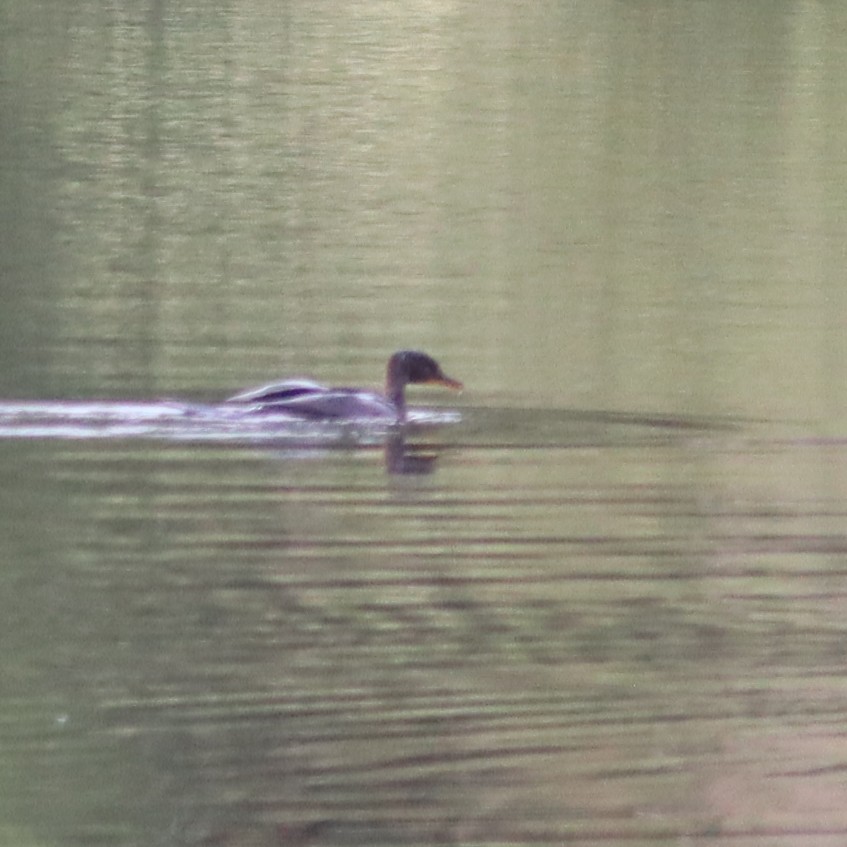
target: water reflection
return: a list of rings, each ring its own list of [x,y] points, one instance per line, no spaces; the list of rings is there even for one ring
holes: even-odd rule
[[[793,441],[764,430],[673,431],[651,440],[630,424],[631,439],[598,423],[577,442],[572,422],[564,415],[539,429],[549,441],[519,444],[514,431],[455,432],[438,474],[398,495],[372,449],[312,452],[305,461],[276,461],[272,451],[147,439],[0,440],[1,546],[10,591],[3,593],[4,679],[16,695],[3,697],[2,747],[14,819],[75,842],[143,843],[277,845],[298,837],[319,843],[555,843],[602,834],[607,842],[710,836],[726,822],[755,845],[770,843],[744,821],[757,814],[773,827],[802,831],[804,798],[813,792],[832,831],[844,819],[839,771],[844,619],[839,584],[843,551],[843,445]],[[386,466],[420,474],[437,465],[438,447],[395,432],[386,443]],[[51,798],[50,815],[29,805],[34,796]],[[834,485],[822,496],[819,481],[830,468]]]
[[[430,445],[423,446],[408,442],[407,438],[401,429],[390,433],[387,438],[384,452],[386,472],[392,475],[424,475],[435,472],[438,454]]]

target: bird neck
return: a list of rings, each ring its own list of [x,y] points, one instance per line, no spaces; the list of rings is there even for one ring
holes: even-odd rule
[[[402,381],[393,382],[389,379],[386,389],[386,396],[397,412],[397,419],[398,423],[404,423],[406,416],[405,387]]]
[[[401,361],[396,354],[389,361],[386,374],[386,385],[385,392],[387,398],[397,411],[397,423],[405,423],[406,413],[405,390],[406,379]]]

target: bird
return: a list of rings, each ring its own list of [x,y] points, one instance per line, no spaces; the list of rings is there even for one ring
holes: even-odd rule
[[[405,389],[408,384],[435,384],[461,391],[463,384],[445,374],[436,360],[427,354],[416,350],[401,350],[392,354],[387,363],[384,395],[358,388],[342,387],[328,387],[307,379],[296,379],[267,385],[238,394],[228,399],[227,403],[249,406],[251,410],[288,414],[300,419],[336,421],[351,420],[373,420],[391,423],[406,423],[406,410]]]

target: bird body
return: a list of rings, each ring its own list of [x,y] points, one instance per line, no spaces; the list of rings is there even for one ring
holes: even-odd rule
[[[405,388],[407,384],[436,384],[455,389],[462,389],[461,383],[445,375],[436,361],[426,354],[416,351],[404,350],[393,353],[387,365],[385,395],[357,388],[339,387],[328,387],[307,379],[297,379],[274,383],[244,392],[228,399],[228,403],[248,405],[255,411],[278,412],[309,420],[373,420],[404,423],[406,415]]]

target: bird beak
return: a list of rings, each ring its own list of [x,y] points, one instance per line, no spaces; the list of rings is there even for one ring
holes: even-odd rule
[[[431,384],[439,385],[459,391],[463,390],[464,384],[445,375],[440,376],[427,381]]]

